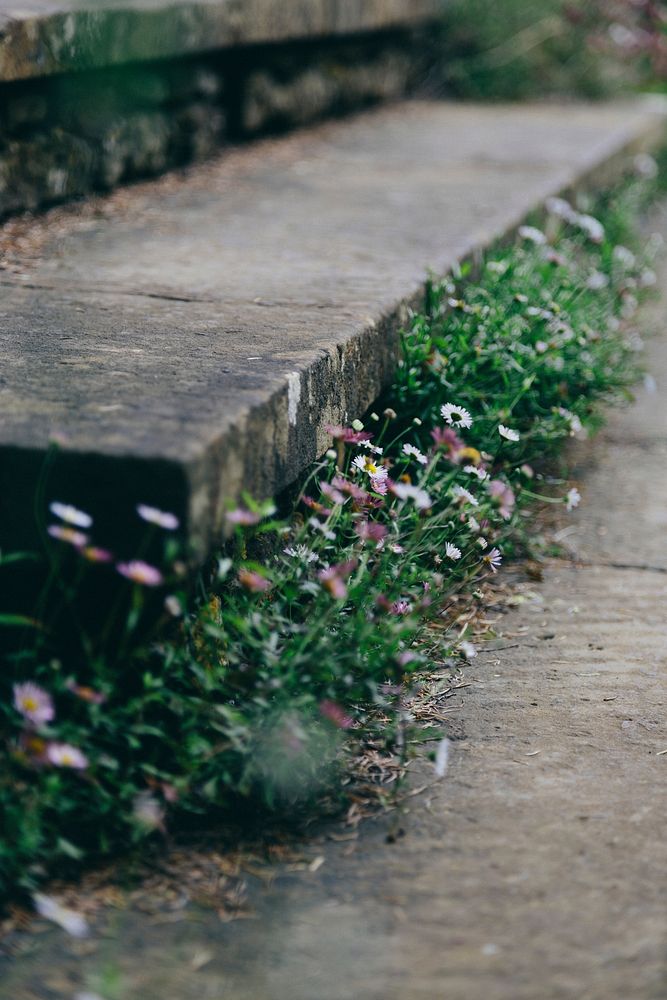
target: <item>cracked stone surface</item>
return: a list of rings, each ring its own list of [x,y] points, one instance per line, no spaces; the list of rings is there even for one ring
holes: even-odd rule
[[[10,0],[0,0],[0,81],[16,80],[79,69],[202,52],[233,46],[335,36],[404,27],[437,18],[440,6],[437,0],[253,0],[124,0],[25,0],[20,4]]]
[[[667,578],[655,569],[667,565],[667,532],[656,529],[656,511],[664,506],[663,479],[649,476],[643,459],[664,444],[667,403],[667,334],[665,322],[666,262],[659,277],[663,297],[642,316],[642,325],[655,328],[647,356],[658,389],[639,389],[636,407],[614,413],[603,436],[579,454],[579,481],[585,503],[568,519],[590,565],[554,559],[542,582],[520,585],[521,603],[498,622],[499,636],[465,669],[470,686],[444,731],[453,738],[448,774],[437,783],[425,759],[417,767],[413,783],[430,785],[425,794],[408,801],[404,814],[361,825],[359,840],[342,844],[322,838],[314,848],[324,861],[315,873],[277,874],[276,881],[251,893],[255,919],[223,925],[215,914],[186,907],[174,923],[119,909],[91,942],[68,942],[54,929],[26,942],[23,956],[5,968],[2,996],[10,1000],[65,1000],[81,989],[99,988],[109,1000],[311,1000],[478,1000],[661,1000],[667,995],[666,814],[667,706]],[[623,554],[625,570],[607,566],[610,556]],[[622,554],[609,544],[610,537],[625,539]],[[121,993],[105,994],[105,982]],[[667,235],[667,214],[658,223]]]
[[[30,544],[26,519],[50,440],[60,443],[45,492],[91,506],[99,523],[126,521],[138,500],[175,510],[187,523],[193,548],[201,554],[220,531],[225,501],[245,489],[264,497],[288,485],[330,443],[324,426],[358,416],[374,401],[393,370],[405,305],[419,302],[429,269],[440,275],[514,229],[547,196],[589,183],[599,185],[629,165],[633,151],[657,142],[664,132],[663,105],[647,101],[627,105],[486,107],[412,102],[243,149],[176,177],[131,189],[95,203],[94,210],[70,208],[31,227],[29,237],[40,249],[3,272],[0,325],[3,366],[0,393],[0,543]]]

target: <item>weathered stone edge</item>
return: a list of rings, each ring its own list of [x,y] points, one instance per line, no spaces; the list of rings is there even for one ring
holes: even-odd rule
[[[285,383],[265,404],[247,411],[195,460],[184,466],[189,502],[187,519],[189,539],[195,558],[204,556],[224,530],[224,515],[227,503],[238,499],[244,489],[258,498],[272,497],[295,481],[308,465],[322,455],[331,441],[324,427],[359,417],[376,401],[392,377],[399,354],[399,334],[411,312],[424,306],[427,275],[421,285],[397,303],[395,307],[322,355],[315,363],[286,374]],[[667,121],[667,103],[656,101],[653,106],[638,107],[636,113],[642,119],[620,144],[611,139],[607,151],[524,210],[501,230],[487,233],[483,241],[472,242],[464,251],[438,267],[442,277],[467,261],[476,267],[483,253],[493,245],[511,238],[525,219],[542,208],[544,196],[557,195],[567,197],[578,191],[599,191],[618,182],[631,166],[630,157],[640,152],[654,150],[664,144]]]
[[[237,46],[351,34],[407,27],[436,17],[440,6],[439,0],[366,0],[354,3],[349,0],[209,0],[183,0],[179,3],[156,2],[148,5],[131,1],[101,7],[93,1],[90,7],[70,8],[67,4],[54,2],[52,10],[31,12],[29,8],[12,16],[0,14],[0,81],[16,81],[58,73],[116,65],[124,63],[185,55]]]

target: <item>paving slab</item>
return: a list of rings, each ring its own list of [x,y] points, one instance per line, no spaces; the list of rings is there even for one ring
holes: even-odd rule
[[[220,531],[225,501],[245,489],[266,497],[288,485],[329,443],[325,425],[359,416],[376,398],[394,369],[400,325],[410,304],[419,305],[428,273],[442,274],[511,231],[548,196],[582,185],[601,184],[626,168],[633,152],[658,142],[663,135],[663,104],[646,101],[623,105],[487,107],[415,101],[245,149],[175,177],[119,193],[87,210],[67,209],[30,228],[29,241],[40,249],[15,261],[0,285],[0,346],[4,355],[0,394],[0,525],[16,539],[22,529],[15,512],[29,508],[50,440],[60,442],[48,489],[111,511],[117,520],[139,500],[174,507],[187,523],[192,546],[201,554]]]
[[[189,54],[243,45],[290,41],[403,28],[438,17],[440,0],[265,0],[66,0],[0,0],[0,81],[24,79],[63,72]]]

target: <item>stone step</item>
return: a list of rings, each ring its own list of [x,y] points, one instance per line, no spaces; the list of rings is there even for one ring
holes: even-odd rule
[[[61,202],[206,158],[230,142],[299,127],[413,93],[425,75],[429,57],[425,37],[440,9],[438,0],[178,0],[30,0],[19,10],[11,0],[0,0],[0,217]]]
[[[201,556],[220,535],[226,502],[246,490],[266,498],[285,487],[330,444],[325,425],[357,418],[376,398],[391,375],[397,357],[398,331],[408,305],[420,303],[429,270],[439,276],[509,233],[549,195],[605,183],[626,169],[633,153],[662,141],[665,106],[649,99],[621,105],[477,106],[415,101],[246,148],[176,176],[121,191],[83,207],[56,209],[41,221],[6,224],[0,244],[6,262],[0,287],[0,340],[3,362],[0,384],[0,542],[3,547],[29,539],[37,483],[41,517],[52,497],[91,507],[104,531],[127,530],[138,500],[173,510],[183,519],[193,551]]]
[[[18,6],[14,0],[0,0],[0,81],[13,81],[142,61],[169,58],[243,46],[342,36],[401,28],[437,18],[441,0],[268,0],[84,0],[25,0]]]

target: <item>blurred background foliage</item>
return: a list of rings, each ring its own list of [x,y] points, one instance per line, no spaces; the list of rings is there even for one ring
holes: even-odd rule
[[[432,39],[435,47],[431,85],[441,95],[459,99],[516,100],[554,96],[600,98],[638,89],[665,90],[667,83],[667,5],[653,0],[501,0],[492,4],[486,0],[448,0],[437,36]]]

